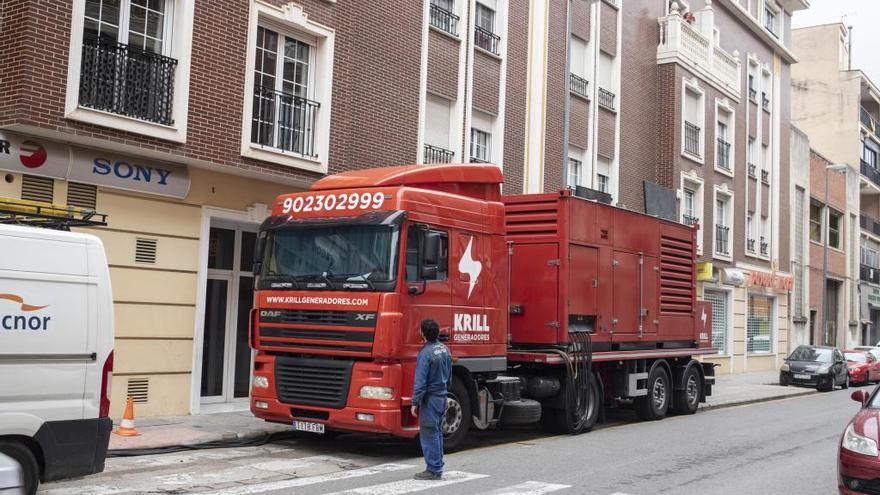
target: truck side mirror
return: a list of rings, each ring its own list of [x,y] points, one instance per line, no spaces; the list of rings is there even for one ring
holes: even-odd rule
[[[422,235],[420,252],[421,258],[419,265],[419,278],[425,280],[431,280],[436,279],[439,271],[439,264],[441,256],[441,234],[437,232],[423,231]]]
[[[263,258],[267,235],[267,231],[260,231],[257,235],[255,240],[252,269],[253,275],[257,276],[262,272]]]

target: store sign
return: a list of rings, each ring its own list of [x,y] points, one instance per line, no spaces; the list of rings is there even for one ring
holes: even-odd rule
[[[4,132],[0,132],[0,169],[21,173],[69,180],[93,184],[113,188],[184,199],[187,194],[191,183],[186,166],[146,161],[142,159],[95,150],[80,148]]]
[[[696,264],[697,276],[697,281],[705,281],[712,280],[713,276],[713,264],[710,262],[700,262]]]
[[[791,291],[793,287],[793,277],[779,274],[775,272],[752,271],[749,275],[748,280],[748,287],[762,287],[785,291]]]
[[[726,284],[736,286],[741,286],[745,281],[745,276],[742,271],[728,268],[722,269],[723,281]]]

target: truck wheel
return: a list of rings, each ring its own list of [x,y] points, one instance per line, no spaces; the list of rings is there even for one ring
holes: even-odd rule
[[[542,412],[540,403],[534,400],[525,399],[515,401],[505,402],[501,413],[500,424],[504,426],[526,425],[536,423],[541,420]]]
[[[702,381],[699,372],[695,366],[690,366],[682,378],[684,390],[675,390],[673,394],[673,404],[676,413],[686,415],[694,414],[698,409],[702,387]]]
[[[553,433],[562,434],[566,433],[571,434],[577,434],[589,431],[595,426],[598,421],[602,406],[602,396],[598,379],[594,374],[592,382],[590,403],[586,421],[578,429],[569,418],[572,416],[571,407],[564,398],[568,385],[567,380],[563,379],[559,394],[563,397],[563,402],[566,402],[564,408],[553,408],[545,406],[542,411],[541,422],[543,430]]]
[[[444,450],[449,451],[453,451],[460,447],[470,428],[472,419],[471,418],[472,412],[468,393],[460,379],[453,378],[448,391],[446,412],[442,421],[441,426],[444,437]]]
[[[666,416],[669,406],[670,398],[672,389],[668,375],[664,367],[660,366],[655,366],[649,376],[647,386],[647,395],[635,398],[635,410],[640,419],[645,420],[659,420]]]
[[[32,495],[36,493],[39,483],[39,466],[34,455],[28,447],[18,442],[12,442],[2,441],[0,444],[0,453],[4,454],[17,462],[21,468],[23,480],[24,493],[28,495]]]

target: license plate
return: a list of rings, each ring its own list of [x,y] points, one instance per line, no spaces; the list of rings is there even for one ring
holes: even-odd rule
[[[811,378],[810,375],[802,374],[794,374],[794,378],[797,379],[804,380],[808,380]]]
[[[293,430],[321,434],[325,434],[325,425],[320,423],[309,422],[299,421],[293,421]]]

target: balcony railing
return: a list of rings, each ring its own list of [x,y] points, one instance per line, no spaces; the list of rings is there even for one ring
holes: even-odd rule
[[[865,215],[860,215],[860,225],[862,229],[880,238],[880,222],[877,221]]]
[[[766,93],[762,91],[762,109],[769,112],[770,110],[770,100]]]
[[[868,111],[862,107],[860,107],[860,120],[863,125],[878,139],[880,139],[880,123],[872,117]]]
[[[768,252],[769,244],[765,239],[766,238],[762,236],[760,239],[760,254],[763,256],[767,256]]]
[[[598,90],[598,101],[599,105],[611,111],[615,111],[615,94],[605,89],[600,87]]]
[[[701,130],[699,126],[685,120],[684,151],[696,157],[701,157],[700,144],[700,134]]]
[[[437,164],[450,163],[454,156],[454,152],[443,148],[425,144],[424,147],[424,164]]]
[[[756,240],[753,238],[748,238],[747,241],[747,251],[754,253],[755,251],[755,246]]]
[[[750,100],[754,102],[757,102],[757,91],[754,87],[749,87],[748,90],[748,95]]]
[[[498,48],[500,37],[492,32],[480,26],[475,26],[474,39],[474,44],[480,48],[496,55],[500,53]]]
[[[668,15],[658,20],[660,29],[659,44],[657,50],[657,59],[659,63],[666,63],[680,57],[686,59],[695,66],[704,70],[732,94],[739,96],[741,92],[741,86],[740,82],[741,72],[740,67],[741,63],[739,55],[730,54],[714,43],[711,36],[703,33],[696,27],[686,22],[680,12],[674,11]]]
[[[683,214],[682,217],[682,223],[686,225],[695,225],[699,224],[699,218],[694,216],[686,215],[688,214]]]
[[[173,125],[174,80],[178,60],[113,41],[88,38],[83,41],[78,105],[164,125]]]
[[[315,148],[315,117],[320,106],[318,102],[269,88],[259,86],[254,88],[254,105],[252,119],[251,141],[256,144],[313,158],[317,156]]]
[[[762,183],[767,184],[769,184],[769,171],[761,169],[761,177]]]
[[[429,17],[430,25],[448,33],[457,37],[458,31],[457,32],[459,17],[451,12],[433,3],[430,6],[430,12]]]
[[[867,178],[877,186],[880,187],[880,172],[875,168],[863,160],[860,163],[860,173]]]
[[[730,254],[729,248],[729,244],[728,240],[730,228],[722,225],[716,224],[716,253],[726,255]]]
[[[880,284],[880,269],[866,265],[862,264],[860,267],[860,280],[870,282],[876,284]]]
[[[731,146],[728,142],[721,138],[717,138],[717,160],[716,160],[718,167],[719,167],[727,171],[731,171],[730,162],[730,150]]]
[[[749,163],[748,166],[748,176],[752,178],[756,178],[756,172],[757,166],[753,163]]]
[[[589,82],[585,79],[570,72],[570,91],[576,94],[585,98],[589,98],[588,91],[588,86]]]

